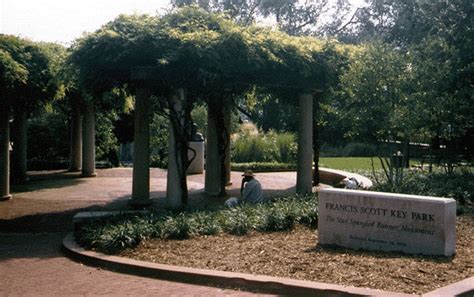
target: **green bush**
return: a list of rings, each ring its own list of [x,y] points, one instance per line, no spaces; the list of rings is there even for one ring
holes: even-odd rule
[[[133,248],[142,241],[151,238],[174,239],[185,239],[195,235],[214,235],[223,232],[236,235],[244,235],[253,230],[268,232],[290,230],[298,223],[311,227],[317,226],[317,206],[315,196],[309,196],[294,196],[278,199],[272,202],[256,205],[244,204],[234,208],[227,208],[223,206],[214,209],[192,210],[187,212],[175,213],[166,212],[162,213],[153,213],[137,215],[121,215],[89,223],[76,230],[76,240],[85,247],[98,250],[107,253],[115,253],[127,248]]]
[[[223,211],[221,215],[221,219],[224,231],[230,234],[235,235],[244,235],[248,233],[253,227],[252,220],[252,216],[249,215],[249,211],[246,211],[246,205],[240,206]]]
[[[271,131],[267,134],[267,138],[270,142],[275,144],[276,148],[276,154],[274,157],[277,162],[284,163],[292,163],[296,162],[297,151],[297,147],[296,138],[295,134],[287,132],[279,133],[274,132],[276,131]]]
[[[176,216],[170,216],[166,218],[162,225],[161,233],[163,238],[170,239],[185,239],[189,238],[192,232],[192,227],[191,222],[186,215],[182,213]]]
[[[287,171],[292,171],[296,170],[296,164],[292,163],[286,163],[264,162],[252,162],[250,163],[231,163],[231,170],[234,171],[240,171],[251,170],[255,172],[266,172]]]
[[[387,180],[385,176],[380,172],[376,172],[379,182],[374,185],[373,190],[419,195],[452,198],[456,200],[462,205],[468,204],[473,201],[474,185],[474,174],[467,172],[462,172],[450,174],[446,174],[441,172],[435,172],[431,173],[423,171],[406,171],[402,182],[394,188]]]
[[[276,149],[267,142],[265,138],[251,135],[247,134],[248,135],[243,135],[238,138],[232,143],[231,148],[232,160],[239,163],[246,162],[270,162],[275,161],[274,156],[275,154],[273,150]]]
[[[194,230],[195,234],[200,235],[215,235],[221,232],[222,228],[219,222],[216,217],[212,214],[207,212],[197,212],[192,214],[190,219],[192,222],[193,227],[194,225]]]
[[[260,132],[253,125],[246,123],[248,124],[243,125],[239,133],[233,136],[234,139],[231,145],[231,159],[235,162],[239,163],[258,162],[269,162],[292,163],[296,162],[297,145],[295,139],[295,135],[287,132],[279,133],[272,131],[265,134]]]

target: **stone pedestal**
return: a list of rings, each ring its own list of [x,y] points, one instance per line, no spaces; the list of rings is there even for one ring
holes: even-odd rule
[[[11,199],[10,190],[10,178],[9,174],[10,160],[9,154],[10,155],[9,149],[10,145],[9,118],[9,113],[4,106],[0,106],[0,201],[5,200]]]
[[[196,154],[194,159],[189,166],[187,170],[187,174],[202,174],[204,171],[204,141],[193,141],[188,143],[189,147],[193,149],[194,150]],[[189,150],[188,153],[188,158],[192,158],[193,156],[193,152]]]
[[[313,111],[313,96],[310,94],[304,94],[299,99],[299,111],[298,144],[297,167],[297,177],[296,192],[299,194],[305,194],[312,193],[312,155],[313,151],[312,142],[313,137],[312,133]]]
[[[139,89],[137,92],[135,102],[134,129],[133,177],[132,192],[132,199],[129,203],[134,206],[146,206],[151,204],[150,193],[150,172],[149,168],[150,158],[150,150],[149,146],[150,142],[149,129],[150,95],[149,91],[145,89]]]
[[[94,177],[97,175],[95,169],[95,110],[93,102],[88,102],[90,103],[85,104],[84,112],[83,127],[83,149],[82,172],[82,177]]]

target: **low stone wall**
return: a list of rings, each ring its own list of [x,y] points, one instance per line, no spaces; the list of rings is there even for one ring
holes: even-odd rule
[[[324,168],[319,168],[319,172],[320,182],[324,184],[327,184],[332,186],[336,186],[340,184],[343,179],[348,178],[355,178],[359,183],[361,189],[367,189],[371,188],[373,184],[371,180],[361,175],[354,173],[333,169]]]

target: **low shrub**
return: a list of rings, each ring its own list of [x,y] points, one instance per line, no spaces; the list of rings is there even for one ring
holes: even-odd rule
[[[213,209],[193,210],[177,213],[166,212],[135,215],[121,215],[85,224],[75,232],[77,241],[86,248],[93,249],[112,254],[128,248],[133,248],[142,241],[150,238],[173,239],[185,239],[192,236],[205,235],[214,235],[223,232],[235,235],[244,235],[253,230],[268,232],[290,230],[298,223],[312,228],[317,225],[317,203],[314,195],[308,196],[294,196],[276,199],[275,201],[257,205],[244,204],[234,208],[221,207]]]
[[[296,170],[296,164],[294,163],[288,163],[266,162],[250,162],[248,163],[231,163],[231,170],[234,171],[240,171],[251,170],[255,172],[267,172],[288,171],[292,171]]]
[[[185,239],[189,238],[192,232],[192,225],[189,217],[182,213],[176,216],[168,216],[162,224],[161,233],[162,237],[166,239]]]
[[[462,205],[468,204],[473,202],[474,188],[474,174],[467,172],[463,172],[450,174],[446,174],[440,171],[431,173],[424,171],[409,171],[405,172],[403,180],[395,187],[387,181],[385,176],[379,171],[376,171],[378,181],[380,182],[374,185],[373,190],[380,191],[429,196],[454,198]]]
[[[194,228],[194,233],[198,235],[215,235],[222,232],[222,227],[217,219],[215,215],[207,212],[197,212],[192,214],[190,219]]]

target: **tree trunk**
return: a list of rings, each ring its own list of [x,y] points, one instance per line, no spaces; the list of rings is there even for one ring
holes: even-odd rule
[[[81,171],[82,163],[82,120],[81,116],[80,103],[77,98],[71,98],[71,113],[70,136],[70,166],[69,171],[74,172]]]
[[[129,203],[134,206],[146,206],[151,204],[150,193],[150,172],[149,168],[150,160],[150,136],[149,132],[150,116],[150,92],[146,89],[138,89],[135,100],[134,129],[134,143],[133,166],[132,199]]]
[[[313,96],[310,94],[304,94],[299,99],[299,116],[298,139],[298,147],[297,170],[296,192],[299,194],[307,194],[312,193],[312,185],[313,181],[312,172],[312,154],[313,148],[312,144],[313,136],[312,130],[313,126]]]
[[[11,164],[12,168],[11,173],[11,179],[13,184],[22,184],[26,183],[28,179],[27,176],[27,117],[25,112],[19,111],[15,113],[12,130],[13,149],[12,156]]]
[[[83,151],[82,174],[83,177],[94,177],[97,175],[95,171],[95,109],[92,101],[85,104],[83,124]]]
[[[9,174],[10,160],[10,154],[9,150],[10,144],[9,118],[8,108],[3,103],[0,107],[0,201],[5,200],[11,199],[10,188],[10,178]]]

